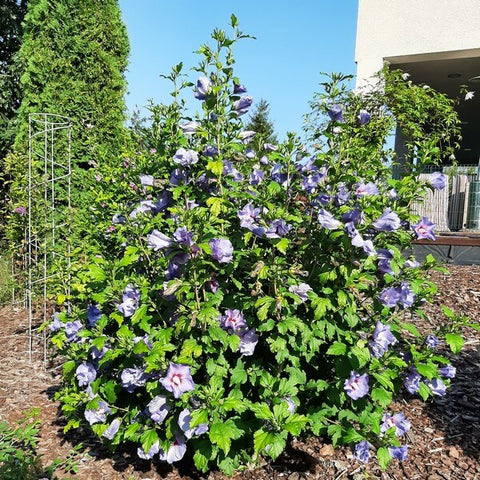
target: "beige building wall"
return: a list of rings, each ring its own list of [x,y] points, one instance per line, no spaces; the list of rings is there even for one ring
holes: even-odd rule
[[[392,57],[399,57],[397,62],[414,61],[417,54],[418,61],[439,59],[462,58],[480,55],[480,0],[359,0],[356,46],[355,59],[357,63],[357,87],[364,85],[373,74],[382,68],[383,61]]]

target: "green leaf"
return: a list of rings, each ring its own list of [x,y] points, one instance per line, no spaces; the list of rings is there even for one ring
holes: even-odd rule
[[[196,468],[204,473],[208,470],[208,466],[209,462],[212,458],[212,447],[210,442],[205,438],[200,439],[194,439],[194,453],[193,457]]]
[[[270,307],[275,301],[276,300],[272,297],[268,296],[264,296],[257,300],[256,304],[255,302],[255,306],[257,309],[257,314],[258,318],[262,321],[266,319],[268,314],[268,311]]]
[[[455,313],[451,309],[444,305],[442,305],[442,308],[444,313],[448,318],[453,319],[455,318]]]
[[[462,348],[464,344],[464,340],[463,339],[460,335],[456,334],[449,333],[445,335],[446,344],[447,343],[448,344],[452,352],[455,354],[459,353]]]
[[[240,359],[238,359],[235,368],[231,371],[230,384],[230,385],[243,384],[247,381],[247,374],[243,361]]]
[[[392,393],[387,391],[383,388],[379,387],[380,388],[374,388],[371,393],[371,399],[379,403],[382,407],[386,407],[391,404],[392,400]]]
[[[426,401],[430,395],[431,393],[430,389],[428,387],[425,383],[421,382],[419,386],[419,389],[417,393],[421,396],[424,401]]]
[[[293,435],[298,436],[308,422],[308,418],[303,415],[293,414],[287,421],[284,425],[283,428]]]
[[[209,160],[206,166],[207,170],[211,171],[214,175],[219,176],[222,174],[223,170],[223,162],[220,160]]]
[[[357,443],[365,439],[364,438],[361,434],[360,434],[353,428],[349,427],[347,430],[343,435],[343,441],[346,443]]]
[[[250,407],[250,408],[255,414],[258,419],[265,420],[269,420],[273,419],[273,412],[271,411],[269,406],[265,403],[253,403]]]
[[[148,452],[154,443],[155,444],[159,439],[157,433],[155,429],[147,429],[147,430],[143,432],[140,438],[144,452]]]
[[[220,197],[211,197],[207,199],[206,203],[210,208],[210,210],[213,216],[216,217],[219,215],[222,209],[223,203],[223,199]],[[223,163],[222,165],[222,171],[223,169]],[[217,174],[218,176],[221,172]]]
[[[438,369],[436,365],[430,364],[416,364],[415,366],[419,374],[429,379],[432,379],[433,377],[438,375]]]
[[[336,341],[329,347],[329,348],[326,353],[329,355],[342,355],[346,353],[346,350],[347,346],[343,343]]]
[[[385,447],[380,447],[377,451],[377,457],[380,467],[385,471],[391,459],[390,455],[387,448]]]
[[[237,427],[232,419],[230,419],[225,422],[218,423],[214,423],[211,427],[209,432],[209,436],[210,440],[220,448],[227,455],[230,449],[231,445],[231,440],[240,438],[243,432],[244,431]]]
[[[275,246],[281,253],[285,254],[290,242],[289,241],[287,238],[282,238],[281,240],[277,242]]]

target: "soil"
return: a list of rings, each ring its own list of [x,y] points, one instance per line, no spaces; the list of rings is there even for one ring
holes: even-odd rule
[[[354,460],[348,448],[335,449],[323,438],[293,439],[286,452],[274,463],[267,463],[259,468],[239,473],[233,478],[255,480],[274,479],[297,480],[306,479],[331,480],[350,479],[469,480],[480,479],[480,334],[472,329],[466,329],[466,345],[459,355],[450,359],[457,370],[457,375],[445,397],[437,398],[425,404],[414,398],[396,405],[393,410],[402,411],[412,424],[409,440],[409,456],[405,462],[392,461],[386,472],[382,472],[374,460],[365,466]],[[134,452],[126,450],[113,454],[100,445],[95,438],[82,430],[63,435],[63,422],[58,403],[52,399],[60,384],[59,368],[49,366],[45,369],[39,339],[31,363],[28,356],[27,317],[25,311],[14,311],[10,308],[1,308],[0,313],[0,363],[2,367],[0,378],[0,419],[13,424],[30,407],[40,407],[41,428],[38,451],[46,465],[56,458],[65,459],[77,444],[84,445],[75,456],[79,464],[78,473],[58,472],[58,477],[82,480],[152,480],[159,479],[178,480],[197,479],[220,480],[225,478],[220,472],[214,472],[204,475],[197,473],[192,465],[187,462],[172,466],[151,463],[139,460]],[[427,334],[444,319],[441,303],[478,322],[480,310],[480,266],[450,266],[450,275],[436,272],[431,276],[440,289],[433,302],[425,306],[427,318],[418,321],[418,328]]]

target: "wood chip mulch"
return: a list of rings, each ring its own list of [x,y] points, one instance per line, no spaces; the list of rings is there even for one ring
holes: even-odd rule
[[[321,438],[294,439],[285,453],[274,463],[268,463],[254,470],[245,471],[235,475],[235,479],[261,480],[272,479],[299,480],[303,479],[332,480],[388,479],[431,480],[480,480],[480,334],[469,328],[466,332],[466,345],[458,357],[450,356],[458,372],[446,396],[425,404],[415,398],[395,404],[393,410],[402,411],[412,424],[408,459],[404,462],[392,461],[386,472],[382,472],[374,460],[366,465],[356,462],[347,448],[335,449]],[[50,366],[44,371],[40,345],[30,364],[28,359],[27,318],[25,311],[14,311],[8,307],[0,308],[0,419],[13,424],[29,407],[41,407],[40,418],[42,424],[38,451],[46,465],[56,458],[65,458],[76,444],[81,442],[84,447],[77,456],[79,467],[78,474],[58,472],[58,477],[82,480],[154,480],[159,479],[178,480],[197,479],[220,480],[226,478],[218,472],[202,475],[186,462],[173,467],[162,464],[152,464],[138,460],[134,452],[126,450],[112,455],[91,436],[80,431],[64,435],[62,431],[63,421],[56,402],[51,399],[60,382],[59,369]],[[444,320],[440,304],[445,304],[458,313],[466,315],[476,322],[480,321],[480,266],[450,266],[450,275],[436,272],[431,276],[440,289],[433,303],[426,306],[428,318],[416,324],[422,332],[428,333]]]

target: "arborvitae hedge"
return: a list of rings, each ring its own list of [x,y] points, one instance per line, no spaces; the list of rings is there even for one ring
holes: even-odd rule
[[[26,149],[28,137],[28,114],[32,112],[45,112],[69,116],[73,121],[72,142],[72,156],[76,165],[83,165],[91,159],[101,160],[125,138],[123,123],[125,118],[125,106],[123,98],[126,89],[125,72],[129,50],[129,43],[125,26],[122,20],[117,0],[30,0],[24,24],[24,35],[18,58],[19,65],[23,73],[21,79],[23,98],[19,113],[15,147],[18,153],[23,153]]]

